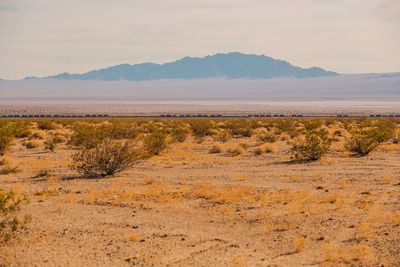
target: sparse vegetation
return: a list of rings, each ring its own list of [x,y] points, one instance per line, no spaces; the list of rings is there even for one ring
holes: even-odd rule
[[[27,223],[31,220],[29,216],[21,216],[20,214],[21,206],[28,203],[28,201],[25,195],[18,194],[12,191],[7,192],[1,189],[0,190],[0,243],[6,243],[16,236],[16,234],[26,227]]]
[[[5,129],[13,141],[7,144],[6,154],[0,161],[0,181],[3,194],[22,192],[21,184],[33,202],[16,213],[18,221],[24,222],[25,209],[33,214],[32,231],[26,231],[26,235],[0,246],[0,266],[8,252],[17,253],[10,259],[19,265],[25,265],[24,255],[41,265],[48,265],[47,259],[53,260],[47,251],[53,251],[59,255],[70,250],[75,241],[89,240],[82,249],[93,248],[106,253],[113,247],[121,247],[117,255],[131,264],[163,265],[173,262],[148,255],[170,253],[168,245],[181,244],[173,248],[183,255],[207,249],[211,260],[220,256],[221,264],[228,265],[233,257],[244,257],[239,262],[261,265],[269,264],[280,265],[295,264],[299,258],[306,264],[320,263],[329,265],[390,266],[397,264],[397,255],[385,252],[396,249],[396,227],[400,222],[400,217],[395,211],[399,183],[397,165],[400,147],[395,144],[396,133],[392,129],[399,126],[397,119],[305,119],[256,118],[248,119],[202,118],[197,120],[175,118],[161,119],[85,119],[51,119],[58,130],[39,130],[36,123],[22,120],[33,133],[25,138],[15,137],[9,127],[15,120],[0,120],[0,129]],[[384,129],[386,142],[373,158],[349,158],[345,145],[351,138],[372,129]],[[44,145],[40,138],[63,144],[51,154],[40,151]],[[109,261],[105,253],[96,253],[94,260],[100,264]],[[133,257],[125,247],[130,244],[135,246],[141,257]],[[229,249],[228,255],[222,250],[208,250],[218,246]],[[29,143],[38,144],[41,149],[28,149]],[[310,164],[305,161],[321,159],[320,163]],[[269,250],[259,250],[259,244],[264,244]],[[201,264],[212,265],[206,258]],[[30,250],[33,244],[41,249]],[[288,161],[290,155],[298,161]],[[73,266],[76,259],[68,258]],[[99,247],[97,241],[106,243]],[[22,227],[13,233],[22,232]]]
[[[345,145],[346,149],[356,155],[363,156],[367,155],[375,149],[384,142],[389,140],[392,136],[392,131],[384,128],[380,128],[372,127],[373,128],[368,128],[360,130],[352,135],[347,141]]]
[[[147,152],[150,156],[154,155],[158,155],[167,147],[167,143],[166,138],[167,138],[167,134],[163,129],[159,128],[154,128],[146,137],[144,141],[144,145]]]
[[[54,138],[53,136],[49,136],[45,139],[44,144],[45,149],[50,151],[54,152],[54,151],[56,147],[57,143]]]
[[[38,122],[37,120],[37,125],[38,129],[43,130],[47,130],[47,131],[51,130],[55,130],[56,128],[55,124],[52,121],[48,120],[39,120]]]
[[[109,139],[103,141],[94,148],[90,148],[82,147],[78,153],[74,157],[74,168],[80,173],[88,178],[109,176],[125,170],[135,165],[143,156],[143,154],[137,144],[131,141],[124,141]]]
[[[306,134],[305,138],[298,138],[291,142],[292,147],[291,148],[291,152],[294,159],[302,161],[312,161],[320,159],[324,154],[328,151],[332,141],[325,133],[317,133],[313,131]]]
[[[13,139],[13,137],[9,131],[5,128],[0,128],[0,155],[3,155],[9,146]]]

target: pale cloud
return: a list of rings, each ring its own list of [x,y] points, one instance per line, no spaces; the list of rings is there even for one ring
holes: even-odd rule
[[[398,0],[246,0],[205,0],[199,1],[177,0],[0,0],[0,78],[19,78],[30,75],[44,76],[65,71],[80,72],[121,63],[140,63],[145,61],[164,62],[177,59],[184,56],[202,56],[219,52],[239,51],[246,53],[266,54],[276,58],[284,59],[299,66],[318,66],[344,73],[377,72],[400,71],[400,5]]]

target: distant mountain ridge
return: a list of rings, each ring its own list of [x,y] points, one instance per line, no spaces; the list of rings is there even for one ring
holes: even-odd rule
[[[279,77],[294,77],[298,78],[309,77],[321,77],[338,75],[337,73],[316,67],[306,68],[306,69],[294,66],[285,61],[276,59],[263,55],[242,54],[234,51],[233,53],[219,54],[200,58],[196,57],[185,57],[179,60],[165,64],[145,63],[132,65],[128,64],[123,64],[109,67],[103,69],[90,71],[82,74],[71,74],[66,72],[56,75],[44,77],[48,79],[69,80],[125,80],[140,81],[166,79],[198,79],[215,78],[238,79],[267,79]],[[27,77],[27,79],[32,79],[32,77]]]

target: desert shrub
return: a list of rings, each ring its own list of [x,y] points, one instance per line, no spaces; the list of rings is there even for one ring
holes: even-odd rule
[[[240,137],[251,137],[253,129],[253,125],[249,120],[241,119],[239,120],[233,120],[227,121],[224,127],[224,128],[229,130],[230,131],[232,135]]]
[[[56,126],[52,121],[48,120],[39,120],[38,122],[37,120],[37,125],[38,129],[43,130],[55,130],[56,128]]]
[[[62,143],[67,140],[66,139],[63,135],[55,134],[57,135],[54,135],[52,136],[53,140],[53,142],[57,144]]]
[[[294,159],[304,161],[310,161],[319,159],[328,151],[332,141],[324,132],[319,132],[313,131],[306,134],[305,138],[298,138],[291,142],[291,152]]]
[[[41,169],[40,168],[37,174],[32,177],[34,178],[39,178],[48,176],[50,173],[48,169],[44,168]]]
[[[393,137],[393,143],[396,144],[400,144],[400,129],[396,129],[396,130]]]
[[[185,141],[189,133],[188,129],[182,127],[178,127],[176,128],[172,128],[170,131],[171,137],[174,143],[175,142],[179,142],[181,143]]]
[[[24,142],[23,144],[27,149],[31,149],[36,148],[40,145],[36,142],[32,141],[27,141],[29,142]]]
[[[74,132],[71,137],[69,144],[76,146],[82,146],[88,148],[93,148],[99,143],[108,138],[120,140],[125,139],[134,139],[137,135],[137,130],[135,126],[131,124],[123,123],[116,123],[112,124],[110,123],[97,125],[84,123],[75,124],[73,128]]]
[[[222,153],[223,151],[223,146],[220,144],[214,144],[210,150],[209,151],[210,154],[215,154]]]
[[[28,139],[31,140],[35,139],[42,140],[45,138],[39,133],[34,133],[30,135]]]
[[[29,123],[27,122],[22,121],[18,122],[15,122],[8,124],[5,128],[11,133],[13,137],[18,138],[23,138],[27,137],[31,134],[31,130],[29,128]]]
[[[125,141],[108,139],[103,141],[94,148],[89,148],[81,147],[79,151],[74,155],[73,160],[74,161],[73,168],[77,170],[81,174],[89,178],[94,177],[103,177],[116,174],[117,173],[125,170],[135,165],[139,160],[143,158],[143,153],[136,143],[129,140]]]
[[[16,166],[4,165],[0,170],[0,175],[5,175],[12,174],[20,172],[20,170],[18,166]]]
[[[257,140],[263,143],[267,142],[271,142],[272,143],[278,140],[278,136],[272,132],[264,132],[257,135]]]
[[[275,148],[273,145],[274,144],[264,144],[262,145],[257,147],[254,151],[255,155],[261,155],[265,153],[270,153],[274,152]]]
[[[80,123],[79,124],[75,124],[73,128],[74,132],[70,140],[69,144],[73,145],[74,146],[81,146],[87,148],[93,148],[105,138],[105,133],[100,133],[102,132],[97,131],[96,126],[92,124]]]
[[[212,133],[212,131],[213,125],[210,120],[204,119],[196,119],[198,120],[193,120],[189,121],[189,123],[191,127],[193,136],[194,136],[197,138],[206,137],[204,136],[211,135]]]
[[[225,130],[222,130],[217,133],[217,134],[213,136],[214,140],[218,141],[219,142],[226,143],[231,137],[231,133],[230,135],[229,131]]]
[[[45,139],[44,143],[43,143],[46,150],[53,151],[55,150],[57,143],[55,141],[54,137],[50,135],[51,136],[49,136]]]
[[[10,131],[7,129],[3,127],[4,128],[0,128],[0,155],[3,155],[7,149],[10,145],[13,139],[13,137]]]
[[[278,119],[274,124],[274,125],[276,129],[276,133],[279,134],[283,132],[285,132],[291,135],[291,133],[295,133],[296,131],[296,121],[292,119]]]
[[[166,139],[167,137],[167,133],[161,128],[154,128],[144,139],[144,145],[148,155],[158,155],[167,147],[167,143]]]
[[[316,130],[322,127],[323,123],[320,119],[311,119],[313,120],[308,120],[304,122],[304,128],[306,131],[307,132],[311,131]]]
[[[19,213],[23,204],[27,204],[28,200],[25,195],[21,195],[17,194],[12,191],[6,192],[0,189],[0,243],[6,243],[16,236],[16,234],[26,227],[27,223],[30,221],[30,217],[26,215],[21,218]]]
[[[238,145],[236,146],[228,147],[226,150],[227,154],[231,155],[232,156],[237,156],[245,153],[245,149],[242,146]]]
[[[351,137],[346,140],[345,147],[346,149],[356,155],[363,156],[367,155],[379,146],[379,145],[388,140],[392,137],[392,132],[387,129],[383,129],[372,127],[374,128],[365,128],[360,130],[356,133],[353,133]]]
[[[338,129],[334,131],[333,134],[334,136],[339,137],[343,136],[342,130]]]

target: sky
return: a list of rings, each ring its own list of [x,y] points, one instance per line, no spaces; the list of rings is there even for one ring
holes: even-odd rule
[[[19,79],[29,76],[46,76],[63,72],[78,73],[124,63],[133,64],[147,62],[163,63],[176,60],[186,56],[201,56],[234,51],[253,54],[264,54],[274,58],[286,60],[295,65],[302,67],[316,66],[342,73],[400,72],[400,0],[394,0],[0,0],[0,79]]]

